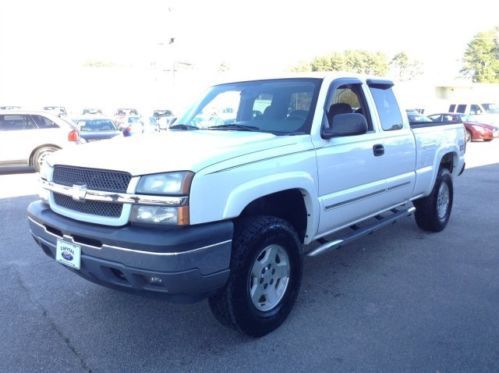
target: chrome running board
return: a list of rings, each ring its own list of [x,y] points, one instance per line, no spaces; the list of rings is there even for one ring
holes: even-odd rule
[[[313,257],[318,256],[331,250],[339,248],[357,239],[372,233],[388,225],[395,223],[401,218],[412,215],[416,209],[412,206],[402,210],[395,208],[389,211],[390,215],[385,216],[377,215],[373,218],[374,222],[362,227],[356,224],[350,226],[351,232],[342,237],[337,238],[331,241],[321,239],[317,240],[323,244],[307,253],[307,256]]]

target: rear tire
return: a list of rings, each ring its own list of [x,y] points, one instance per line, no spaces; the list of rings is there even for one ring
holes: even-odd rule
[[[210,307],[216,319],[224,325],[232,327],[247,335],[254,337],[261,337],[279,327],[285,320],[289,314],[294,304],[299,291],[302,275],[302,258],[299,238],[292,226],[285,220],[269,216],[255,216],[244,219],[236,229],[234,237],[230,276],[227,285],[219,292],[209,299]]]
[[[449,220],[452,208],[453,200],[453,187],[452,176],[448,169],[440,168],[436,181],[431,194],[426,197],[413,201],[416,208],[415,219],[418,226],[423,230],[433,232],[440,232],[445,228]]]
[[[472,140],[472,135],[470,131],[468,130],[465,131],[466,142],[471,142]]]
[[[48,147],[43,147],[37,150],[34,154],[32,158],[31,166],[38,172],[39,172],[47,156],[56,151],[60,149],[50,146],[46,146]]]

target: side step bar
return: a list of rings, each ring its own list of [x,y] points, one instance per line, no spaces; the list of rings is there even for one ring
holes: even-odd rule
[[[374,217],[376,221],[369,225],[364,227],[360,227],[356,225],[351,226],[352,230],[351,234],[341,238],[335,239],[332,241],[327,241],[323,239],[317,240],[323,244],[306,254],[308,256],[313,257],[318,256],[333,249],[337,249],[354,240],[372,233],[386,226],[394,223],[401,218],[412,215],[416,208],[412,206],[410,208],[403,210],[391,209],[392,215],[385,217],[378,215]]]

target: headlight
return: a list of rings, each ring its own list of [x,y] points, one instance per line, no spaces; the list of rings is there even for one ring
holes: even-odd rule
[[[194,173],[187,171],[182,172],[176,172],[148,175],[142,176],[140,179],[136,189],[136,194],[176,196],[187,196],[189,193]],[[152,205],[133,205],[130,220],[134,223],[170,225],[189,225],[189,208],[187,205],[177,206],[153,206]]]
[[[193,172],[177,172],[158,174],[142,176],[137,186],[136,193],[141,194],[164,195],[185,195],[189,194],[190,187],[193,176]]]
[[[139,205],[132,206],[131,221],[135,223],[153,224],[172,225],[189,225],[189,213],[188,206],[174,207],[153,206]]]

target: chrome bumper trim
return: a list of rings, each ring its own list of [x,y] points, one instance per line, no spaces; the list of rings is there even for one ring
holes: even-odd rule
[[[75,241],[73,237],[69,235],[60,236],[48,231],[44,225],[36,221],[30,217],[28,218],[31,222],[36,225],[43,229],[46,234],[53,237],[57,239],[63,239],[70,242],[84,247],[93,249],[98,250],[107,249],[116,250],[134,253],[138,254],[142,254],[154,256],[176,256],[180,255],[189,254],[203,250],[230,243],[233,240],[227,240],[201,247],[186,251],[176,252],[155,252],[132,249],[116,246],[104,244],[101,246],[95,246]],[[31,232],[33,236],[37,239],[42,240],[46,244],[55,247],[54,243],[49,242],[43,238],[33,232]]]
[[[41,186],[46,190],[71,197],[77,201],[94,201],[110,203],[122,203],[150,205],[169,206],[175,207],[178,206],[188,206],[188,196],[182,196],[175,197],[171,196],[164,196],[144,195],[124,193],[118,193],[84,189],[76,187],[72,187],[54,183],[41,179]]]

